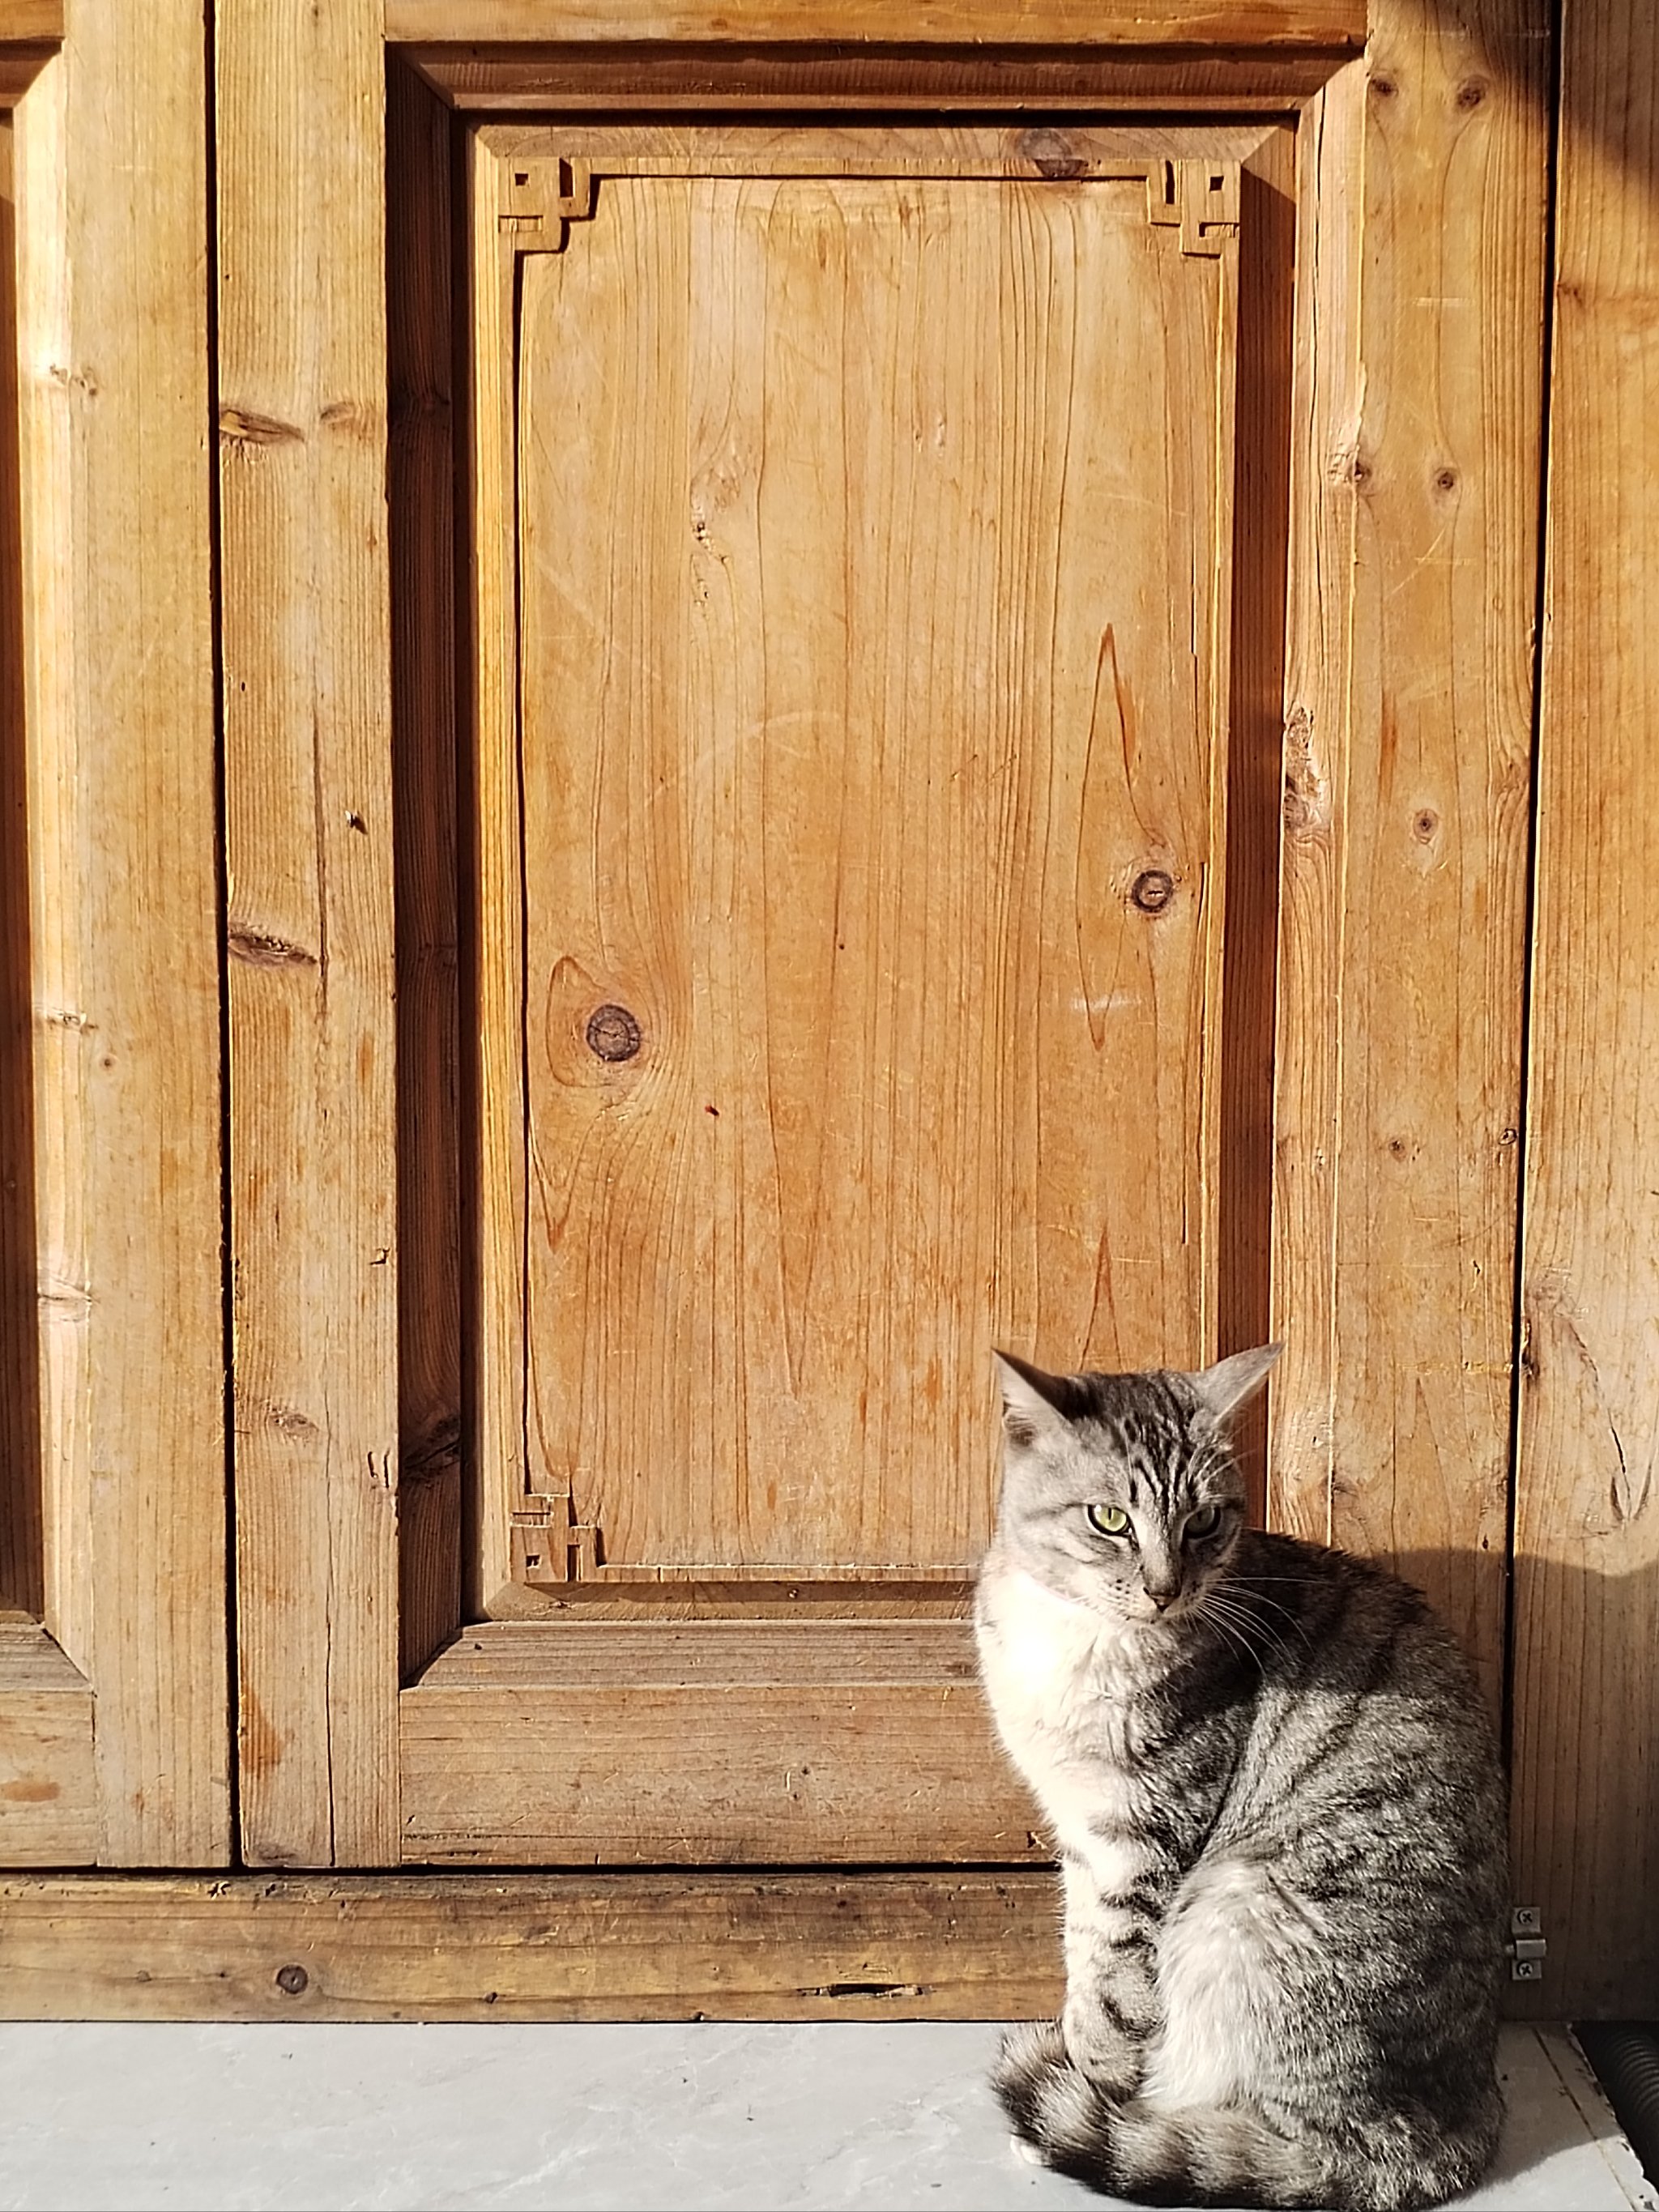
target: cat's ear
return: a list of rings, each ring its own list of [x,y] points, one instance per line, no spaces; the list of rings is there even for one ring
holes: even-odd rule
[[[1205,1408],[1217,1423],[1224,1423],[1253,1396],[1283,1351],[1283,1343],[1279,1342],[1231,1354],[1190,1377]]]
[[[1060,1405],[1066,1394],[1066,1382],[1012,1356],[999,1352],[994,1352],[1003,1401],[1005,1433],[1011,1444],[1028,1448],[1044,1437],[1058,1437],[1067,1425]]]

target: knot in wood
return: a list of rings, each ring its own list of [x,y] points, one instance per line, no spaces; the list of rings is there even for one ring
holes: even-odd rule
[[[586,1042],[598,1058],[611,1063],[625,1061],[635,1056],[641,1049],[642,1034],[639,1022],[629,1010],[611,1002],[598,1007],[590,1017],[586,1028]]]
[[[1131,888],[1130,897],[1134,906],[1142,912],[1151,915],[1161,913],[1168,908],[1175,895],[1176,885],[1172,875],[1161,868],[1144,871],[1137,876]]]
[[[308,1985],[308,1974],[304,1967],[297,1964],[289,1964],[278,1968],[275,1977],[276,1984],[287,1995],[296,1996],[303,1992]]]
[[[1026,131],[1020,139],[1020,151],[1046,180],[1059,180],[1085,174],[1089,165],[1061,132],[1050,127]]]

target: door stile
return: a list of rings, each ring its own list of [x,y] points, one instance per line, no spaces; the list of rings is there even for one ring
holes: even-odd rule
[[[471,516],[474,568],[476,766],[471,787],[471,969],[476,988],[477,1165],[472,1181],[473,1402],[471,1467],[499,1469],[501,1486],[514,1500],[526,1495],[525,1302],[526,1217],[523,835],[520,760],[516,336],[519,253],[515,232],[504,229],[505,176],[502,160],[474,132],[466,150],[471,255]],[[479,1485],[476,1562],[469,1575],[469,1602],[475,1615],[513,1577],[510,1519],[495,1509],[495,1485]]]

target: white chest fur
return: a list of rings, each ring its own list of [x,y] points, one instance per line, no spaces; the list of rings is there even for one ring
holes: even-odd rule
[[[981,1672],[1003,1742],[1037,1795],[1062,1846],[1091,1861],[1101,1853],[1101,1826],[1133,1822],[1134,1790],[1123,1723],[1135,1670],[1126,1630],[1048,1590],[1019,1569],[993,1558],[981,1577],[976,1614]]]
[[[1037,1796],[1060,1843],[1078,1864],[1067,1868],[1068,1947],[1087,1956],[1097,1934],[1110,1932],[1112,1897],[1122,1895],[1144,1869],[1146,1853],[1133,1834],[1147,1782],[1135,1772],[1126,1718],[1149,1662],[1137,1657],[1133,1638],[993,1557],[981,1579],[976,1615],[981,1674],[1000,1735]],[[1263,2089],[1263,2027],[1275,1997],[1274,1956],[1289,1939],[1266,1871],[1224,1859],[1194,1867],[1173,1899],[1159,1948],[1158,1978],[1164,2018],[1148,2050],[1144,2096],[1165,2110],[1218,2103]]]

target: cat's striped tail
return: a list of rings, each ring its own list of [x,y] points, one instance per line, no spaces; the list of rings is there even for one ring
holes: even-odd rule
[[[1490,2160],[1498,2119],[1498,2109],[1462,2142],[1413,2140],[1419,2132],[1401,2123],[1383,2125],[1376,2142],[1343,2142],[1285,2136],[1259,2113],[1236,2107],[1163,2108],[1138,2099],[1113,2100],[1070,2063],[1057,2023],[1047,2022],[1011,2030],[992,2080],[1020,2142],[1047,2165],[1108,2194],[1155,2206],[1291,2209],[1346,2204],[1359,2212],[1407,2212],[1437,2204],[1473,2185]]]

